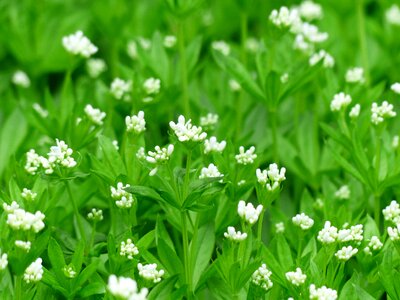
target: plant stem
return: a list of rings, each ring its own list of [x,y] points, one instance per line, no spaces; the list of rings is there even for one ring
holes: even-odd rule
[[[73,206],[73,209],[75,217],[76,218],[80,236],[85,242],[86,240],[86,238],[83,225],[81,220],[77,204],[71,190],[69,182],[66,179],[65,183],[66,189]]]
[[[15,289],[14,294],[15,292],[14,299],[17,300],[22,300],[22,280],[21,276],[15,276]]]
[[[357,7],[358,31],[360,47],[362,61],[364,70],[365,78],[365,82],[367,86],[369,85],[369,81],[370,77],[369,70],[368,53],[366,37],[365,25],[364,4],[364,0],[358,0],[357,3]]]
[[[192,285],[190,262],[189,243],[188,234],[187,223],[187,219],[186,213],[185,211],[181,211],[182,232],[183,246],[184,261],[185,279],[186,283],[188,286],[188,291],[187,295],[188,299],[192,299],[192,289],[191,285]]]
[[[185,117],[190,118],[190,107],[188,91],[188,87],[187,66],[185,48],[184,27],[183,21],[179,21],[181,22],[178,25],[178,37],[179,51],[181,74],[181,80],[183,99]]]
[[[272,134],[272,143],[273,159],[275,163],[279,164],[278,146],[277,127],[277,116],[276,109],[274,108],[269,109],[270,123]]]
[[[257,236],[257,240],[261,246],[262,243],[262,234],[263,224],[263,220],[265,212],[265,208],[264,208],[261,213],[258,221]]]
[[[379,184],[380,165],[381,151],[381,146],[380,131],[376,130],[376,145],[375,164],[376,178],[375,183],[374,204],[374,216],[378,229],[380,228],[380,213],[381,215],[380,208],[380,196],[378,191],[377,191]]]
[[[186,171],[185,175],[184,184],[183,194],[182,201],[184,201],[187,196],[188,192],[189,182],[190,176],[190,172],[192,157],[192,150],[189,150],[187,155],[186,166]]]
[[[89,252],[90,250],[91,249],[92,249],[94,242],[95,237],[96,229],[97,222],[94,222],[93,225],[91,236],[89,246]]]

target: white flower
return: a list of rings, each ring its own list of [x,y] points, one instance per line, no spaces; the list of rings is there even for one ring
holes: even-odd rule
[[[240,231],[236,231],[234,227],[230,226],[227,228],[227,232],[224,233],[225,238],[229,239],[230,240],[235,242],[239,242],[245,240],[247,237],[247,233],[241,233]]]
[[[132,40],[128,42],[127,47],[127,53],[130,58],[135,59],[136,59],[138,55],[137,50],[137,46],[136,41]]]
[[[296,271],[292,272],[287,272],[285,275],[287,280],[292,284],[296,286],[299,286],[304,283],[307,277],[302,271],[301,268],[296,268]]]
[[[292,218],[292,222],[297,226],[299,226],[302,230],[306,230],[312,227],[314,223],[314,220],[310,218],[310,217],[303,213],[299,214],[298,214]]]
[[[345,228],[338,231],[338,241],[343,242],[347,242],[352,241],[361,242],[363,239],[363,226],[362,224],[358,224],[358,225],[353,226],[352,225],[350,229]]]
[[[254,224],[258,219],[263,210],[263,206],[261,204],[257,206],[257,208],[254,207],[252,203],[247,203],[246,205],[245,201],[241,200],[240,200],[238,204],[238,212],[239,216],[247,222],[251,224]]]
[[[398,82],[391,85],[391,90],[397,94],[400,94],[400,83]]]
[[[311,284],[309,288],[310,298],[310,299],[315,300],[336,300],[338,296],[337,291],[326,287],[327,286],[323,286],[320,288],[316,289],[316,286],[313,284]]]
[[[305,40],[311,43],[320,43],[326,41],[328,38],[328,33],[324,32],[319,32],[319,31],[318,27],[312,24],[305,22],[295,28],[294,30],[297,34],[302,35],[304,36]]]
[[[129,93],[131,92],[132,88],[132,81],[126,81],[119,78],[116,78],[112,81],[110,90],[112,95],[117,99],[119,100],[124,97],[127,101],[129,98]]]
[[[400,205],[394,200],[392,200],[390,204],[385,208],[382,211],[384,218],[386,221],[390,221],[396,223],[400,223],[400,222],[397,221],[400,221]]]
[[[139,275],[145,279],[148,280],[152,281],[155,283],[160,282],[161,280],[161,278],[164,274],[165,273],[162,269],[158,271],[157,269],[157,265],[156,263],[144,265],[143,266],[140,262],[137,266],[139,271]]]
[[[230,48],[229,44],[228,44],[224,41],[216,41],[212,42],[212,48],[217,51],[221,53],[226,56],[228,56],[230,53]]]
[[[206,116],[200,117],[200,125],[206,127],[211,127],[217,124],[218,122],[219,116],[216,114],[208,113]]]
[[[144,118],[144,113],[143,111],[139,111],[137,115],[130,116],[126,116],[125,121],[126,126],[127,128],[127,132],[134,132],[137,134],[139,134],[145,131],[146,127],[146,122]]]
[[[390,240],[395,241],[396,241],[400,240],[400,230],[399,226],[400,224],[398,224],[397,227],[388,227],[387,230]]]
[[[335,193],[335,197],[341,199],[349,199],[350,197],[350,190],[348,186],[346,185],[342,185]]]
[[[252,146],[247,150],[245,152],[245,148],[242,146],[240,146],[239,149],[239,154],[235,155],[235,158],[238,164],[244,164],[242,165],[252,164],[257,157],[257,154],[253,153],[255,152],[255,148],[256,147]]]
[[[383,244],[379,239],[377,236],[372,236],[369,243],[368,242],[368,246],[364,248],[364,252],[370,255],[372,255],[372,253],[371,249],[375,251],[376,251],[380,250],[383,246]]]
[[[272,288],[273,284],[273,283],[270,278],[272,274],[273,273],[269,270],[268,270],[265,263],[263,263],[252,275],[252,281],[255,285],[259,286],[265,290],[266,291],[267,291]]]
[[[394,135],[396,136],[393,136],[392,143],[392,147],[394,148],[398,148],[399,146],[400,139],[398,135]]]
[[[275,224],[275,229],[276,233],[283,233],[285,230],[285,226],[283,222],[279,222]]]
[[[364,76],[364,69],[360,67],[355,67],[351,69],[348,69],[345,76],[345,78],[346,82],[351,83],[364,83],[365,79]]]
[[[126,259],[132,260],[134,256],[139,254],[139,250],[138,249],[132,241],[131,239],[127,239],[126,241],[122,241],[120,245],[120,254],[121,256],[125,256],[128,258]]]
[[[34,103],[32,106],[33,109],[43,118],[47,118],[49,113],[48,112],[47,110],[42,107],[39,103]]]
[[[277,10],[273,10],[269,16],[269,19],[275,26],[280,27],[288,27],[301,23],[300,17],[297,10],[291,9],[293,10],[289,10],[287,7],[283,6],[284,7],[280,7],[279,11]]]
[[[332,226],[330,221],[326,221],[323,229],[319,231],[317,239],[322,243],[325,244],[330,244],[335,242],[338,237],[338,230],[336,227]]]
[[[323,66],[326,68],[331,68],[334,66],[335,62],[333,57],[328,53],[324,50],[320,50],[320,51],[315,53],[311,56],[309,60],[309,64],[312,66],[323,60]]]
[[[23,230],[25,231],[32,230],[36,233],[40,231],[45,227],[44,220],[45,216],[42,212],[38,211],[34,214],[25,211],[24,209],[20,208],[18,204],[14,201],[9,207],[6,203],[3,204],[3,208],[7,214],[7,224],[12,228],[16,230]]]
[[[89,120],[98,125],[102,125],[103,124],[103,120],[106,116],[106,113],[97,108],[93,108],[92,105],[89,104],[85,106],[84,110]]]
[[[8,255],[6,253],[2,253],[1,248],[0,250],[0,270],[4,270],[8,265]]]
[[[164,47],[169,48],[173,48],[176,44],[177,40],[176,36],[170,35],[166,36],[165,37],[163,43]]]
[[[119,149],[118,140],[113,140],[112,143],[116,150],[118,151]]]
[[[395,4],[393,4],[390,8],[386,10],[385,14],[386,20],[389,24],[396,25],[400,26],[400,8]]]
[[[308,0],[307,0],[305,1],[304,1],[300,4],[299,9],[300,16],[308,20],[321,19],[323,15],[323,13],[321,5],[317,4],[312,1]]]
[[[199,177],[199,179],[208,178],[223,177],[224,175],[220,173],[218,169],[215,165],[211,163],[208,167],[204,167],[201,169],[201,173]]]
[[[41,164],[44,169],[46,174],[50,174],[53,173],[54,169],[57,165],[62,167],[71,168],[75,167],[77,163],[72,156],[73,151],[64,141],[56,139],[56,145],[50,147],[50,152],[46,155],[48,155],[48,159],[44,158],[45,157],[40,157]]]
[[[103,211],[100,209],[92,208],[92,209],[87,215],[87,216],[89,220],[93,220],[94,222],[98,222],[102,220],[103,220]]]
[[[307,41],[306,40],[305,36],[302,34],[297,34],[295,37],[293,47],[295,49],[297,49],[305,53],[307,53],[311,52],[314,48],[313,44]]]
[[[351,108],[349,115],[350,118],[354,118],[353,119],[358,117],[359,116],[361,107],[360,104],[357,104]]]
[[[31,83],[29,78],[27,74],[24,72],[20,70],[19,70],[15,72],[12,77],[12,82],[17,86],[24,87],[22,88],[27,88],[29,87]]]
[[[204,142],[204,153],[206,154],[212,152],[222,153],[226,146],[226,141],[224,141],[218,142],[215,136],[213,136],[209,138],[211,139],[206,139]]]
[[[82,31],[77,31],[77,32],[68,36],[63,37],[62,42],[63,45],[66,50],[72,54],[76,55],[80,55],[86,58],[90,57],[92,55],[98,51],[98,48],[94,45],[91,42],[83,33]]]
[[[358,253],[358,249],[351,246],[346,246],[348,247],[344,247],[336,252],[335,255],[339,260],[344,261],[348,261],[350,258]]]
[[[70,265],[66,266],[68,265],[64,266],[62,270],[63,270],[64,274],[67,278],[75,278],[77,274],[77,273],[72,265]]]
[[[42,259],[41,258],[37,258],[36,261],[32,262],[27,268],[24,273],[23,277],[26,282],[28,283],[33,282],[37,282],[41,280],[43,275]]]
[[[193,125],[192,126],[190,118],[185,124],[185,117],[181,115],[178,118],[178,122],[176,123],[175,124],[172,120],[169,124],[171,128],[174,132],[180,142],[194,141],[195,142],[200,141],[200,142],[204,140],[207,136],[207,133],[206,133],[202,131],[202,127]]]
[[[143,287],[139,292],[136,281],[130,278],[126,277],[118,277],[115,275],[111,275],[108,280],[108,289],[113,296],[126,300],[143,300],[147,299],[148,289]]]
[[[125,188],[130,187],[129,183],[124,186],[122,182],[118,182],[116,188],[114,187],[110,187],[111,193],[111,197],[116,200],[116,205],[120,208],[130,208],[132,205],[134,201],[132,194],[131,194],[124,190]]]
[[[106,64],[104,60],[99,58],[90,58],[92,59],[88,59],[86,63],[86,69],[90,77],[95,78],[96,78],[107,69],[107,68]]]
[[[396,112],[393,111],[393,105],[387,102],[388,101],[383,101],[380,107],[376,102],[372,103],[371,112],[371,122],[375,124],[376,125],[382,122],[387,118],[391,118],[396,116]]]
[[[158,169],[158,165],[162,164],[168,161],[170,158],[174,150],[174,146],[173,144],[169,144],[166,148],[161,148],[159,145],[155,146],[155,151],[148,151],[148,155],[146,158],[147,162],[157,165],[150,171],[149,175],[153,177],[156,173]]]
[[[31,242],[29,241],[16,240],[15,242],[15,246],[22,249],[27,252],[29,252],[29,251],[31,247]]]
[[[229,88],[230,88],[232,92],[237,92],[241,90],[241,85],[236,80],[232,79],[230,79],[229,82]]]
[[[23,190],[21,194],[22,198],[23,198],[28,201],[34,201],[37,196],[37,193],[33,192],[29,189],[25,188],[23,188]]]
[[[145,91],[148,95],[155,95],[159,93],[160,91],[161,82],[160,79],[155,78],[151,77],[151,78],[146,79],[144,83],[143,82],[143,87]]]
[[[140,147],[137,151],[136,153],[136,157],[140,160],[145,160],[146,158],[145,149],[144,147]]]
[[[280,170],[277,165],[278,164],[274,163],[269,165],[268,169],[261,171],[261,169],[257,169],[256,172],[257,179],[260,184],[265,185],[268,191],[273,191],[277,189],[282,181],[286,180],[285,174],[286,170],[283,166]]]
[[[350,104],[352,100],[350,95],[344,94],[346,93],[341,92],[341,93],[334,95],[334,97],[332,101],[331,102],[330,107],[331,111],[339,111],[346,107]]]

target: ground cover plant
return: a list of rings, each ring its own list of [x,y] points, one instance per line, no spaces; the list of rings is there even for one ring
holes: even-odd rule
[[[400,2],[387,0],[325,1],[192,0],[112,1],[0,1],[0,299],[396,299],[400,299],[400,184],[400,158],[398,108],[400,93],[399,56]]]

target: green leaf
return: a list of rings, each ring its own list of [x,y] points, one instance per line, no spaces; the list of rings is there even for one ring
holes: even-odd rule
[[[71,263],[74,267],[76,272],[79,273],[81,270],[83,262],[84,256],[85,244],[84,240],[80,240],[75,249],[74,255],[73,255]]]
[[[278,257],[281,264],[282,269],[288,272],[293,265],[293,260],[290,247],[285,238],[282,234],[278,234],[276,238],[277,240],[277,245]]]
[[[60,246],[54,238],[50,238],[48,246],[48,254],[52,267],[53,272],[55,273],[59,282],[61,283],[64,281],[65,277],[63,270],[66,264],[65,261],[63,252]]]
[[[193,39],[189,45],[187,46],[185,51],[187,67],[189,73],[195,66],[198,61],[200,54],[202,43],[202,37],[198,36],[197,37]]]
[[[183,268],[181,260],[179,258],[176,253],[174,249],[169,246],[168,245],[163,239],[159,239],[157,245],[157,252],[161,262],[166,269],[169,274],[172,275],[176,274],[180,274],[183,272]]]
[[[154,287],[149,294],[148,297],[149,300],[170,299],[172,292],[175,288],[176,287],[174,287],[179,277],[177,276],[172,276],[170,277],[165,279]]]
[[[94,283],[90,283],[82,288],[79,292],[78,294],[80,297],[85,298],[93,295],[104,294],[106,290],[104,283],[98,282],[92,282]]]
[[[102,151],[103,157],[108,168],[113,174],[114,178],[120,175],[121,174],[126,175],[126,170],[123,162],[120,155],[113,144],[112,143],[111,139],[105,136],[101,135],[98,138],[99,143],[99,147],[100,147]]]

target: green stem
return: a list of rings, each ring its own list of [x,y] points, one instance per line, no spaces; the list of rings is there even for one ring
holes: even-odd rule
[[[67,181],[68,180],[64,181],[66,186],[67,192],[72,203],[73,207],[74,214],[77,221],[80,237],[81,238],[85,241],[86,241],[86,238],[82,221],[81,220],[77,204],[75,199],[73,196],[70,186],[69,182]]]
[[[361,54],[365,77],[365,81],[367,86],[369,85],[370,77],[369,70],[368,53],[366,36],[365,25],[364,4],[364,0],[358,0],[357,3],[357,7],[358,31]]]
[[[258,221],[257,236],[257,240],[260,246],[261,246],[262,242],[262,234],[263,224],[263,220],[265,212],[265,208],[264,208],[261,213]]]
[[[189,150],[187,155],[186,166],[186,170],[184,182],[184,185],[182,201],[187,197],[188,191],[189,186],[190,172],[192,157],[192,150]]]
[[[277,126],[277,115],[276,110],[275,108],[271,108],[269,111],[270,115],[270,123],[272,134],[272,143],[273,159],[275,163],[279,164],[278,145]]]
[[[96,229],[97,222],[95,221],[93,224],[93,226],[90,240],[89,247],[89,251],[93,248],[94,242],[95,237]]]
[[[15,294],[15,300],[22,300],[22,280],[21,276],[15,276]]]
[[[182,233],[183,248],[184,260],[185,280],[187,285],[188,285],[188,291],[187,295],[188,299],[192,299],[192,284],[190,263],[189,242],[188,236],[187,221],[186,211],[181,211]]]
[[[380,228],[380,213],[381,215],[380,206],[380,196],[378,191],[377,191],[379,184],[380,165],[381,153],[381,144],[380,133],[377,129],[376,132],[376,146],[375,163],[376,179],[375,183],[374,204],[374,216],[378,229]]]
[[[381,213],[380,206],[380,198],[379,194],[375,194],[374,197],[374,218],[378,228],[378,231],[380,228],[380,217]]]
[[[181,74],[181,81],[183,97],[184,110],[186,118],[190,118],[190,107],[188,91],[188,85],[187,66],[185,48],[184,27],[183,21],[181,21],[178,25],[178,38],[179,50]]]

